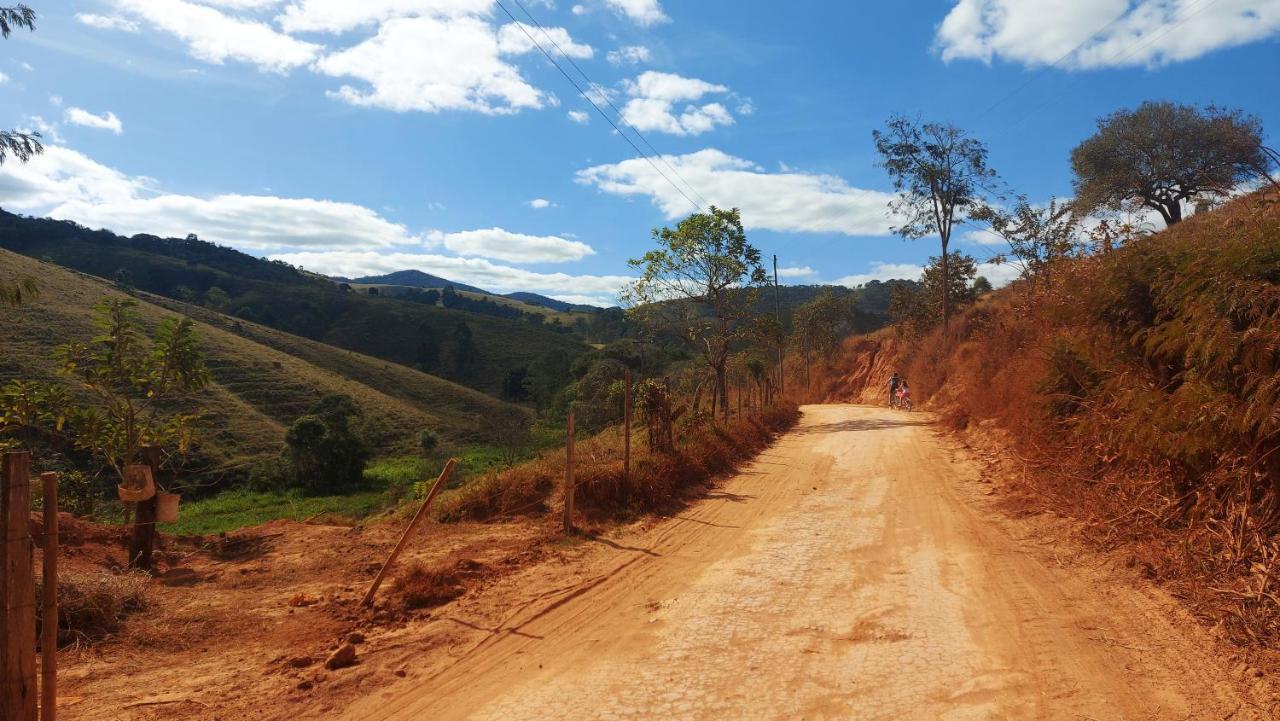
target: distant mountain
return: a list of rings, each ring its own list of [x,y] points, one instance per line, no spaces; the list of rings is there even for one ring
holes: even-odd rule
[[[441,289],[451,286],[456,290],[483,293],[487,295],[494,295],[486,290],[473,286],[453,281],[417,270],[404,270],[382,275],[361,277],[348,282],[367,285],[392,285],[430,289],[434,288]]]
[[[531,305],[547,308],[559,312],[600,312],[600,307],[581,304],[576,304],[558,300],[538,294],[529,292],[515,292],[506,294],[503,297],[515,300]]]

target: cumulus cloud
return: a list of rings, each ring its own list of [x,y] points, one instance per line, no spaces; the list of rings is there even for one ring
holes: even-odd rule
[[[98,29],[135,33],[139,31],[139,27],[137,23],[129,19],[116,15],[103,15],[88,13],[77,13],[74,18],[80,23]]]
[[[499,51],[505,54],[522,54],[537,51],[535,39],[546,47],[548,39],[561,52],[574,59],[591,59],[595,50],[589,45],[576,43],[563,27],[548,27],[538,28],[522,23],[509,23],[502,26],[498,33],[498,41]]]
[[[473,16],[489,16],[494,5],[493,0],[360,0],[356,3],[349,0],[293,0],[276,19],[286,32],[317,32],[340,33],[399,17],[433,17],[446,19]]]
[[[8,207],[42,215],[72,220],[91,227],[104,227],[124,234],[145,233],[167,236],[183,236],[193,232],[203,238],[245,249],[260,249],[289,247],[322,248],[383,247],[421,244],[421,238],[367,208],[354,204],[324,200],[226,194],[207,198],[154,192],[147,178],[129,176],[65,147],[52,146],[28,163],[0,165],[0,195]]]
[[[567,115],[573,122],[584,125],[590,123],[590,114],[584,111],[574,110],[568,111]]]
[[[6,84],[9,80],[9,76],[0,71],[0,84]]]
[[[647,70],[633,80],[624,82],[624,90],[630,98],[622,109],[622,117],[638,130],[661,132],[679,135],[696,135],[710,131],[719,125],[731,125],[735,120],[721,102],[700,104],[695,103],[707,95],[728,93],[728,87],[674,74]],[[684,103],[683,107],[677,108],[679,103]]]
[[[594,249],[584,243],[554,236],[534,236],[511,232],[495,226],[495,228],[449,233],[434,231],[428,235],[428,241],[441,245],[452,252],[463,256],[487,258],[517,263],[553,263],[577,261],[595,253]]]
[[[658,24],[670,22],[670,18],[664,12],[659,0],[605,0],[605,3],[617,13],[626,17],[642,27],[650,27]]]
[[[831,282],[835,284],[853,288],[874,280],[885,281],[898,279],[903,280],[920,280],[924,270],[923,265],[911,264],[875,262],[867,273],[849,275]],[[977,264],[977,275],[986,278],[995,287],[1003,287],[1017,278],[1020,272],[1014,265],[1006,264],[987,263]]]
[[[1054,63],[1064,56],[1064,66],[1080,69],[1141,65],[1162,65],[1192,59],[1217,50],[1268,38],[1280,32],[1280,0],[1228,0],[1217,2],[1201,0],[1090,0],[1086,2],[1055,0],[1048,8],[1043,0],[958,0],[938,28],[936,41],[943,60],[974,59],[989,63],[996,58],[1032,66]]]
[[[528,201],[527,203],[531,208],[538,209],[544,209],[554,207],[556,207],[556,204],[546,199],[539,198]]]
[[[109,111],[102,115],[97,115],[77,107],[68,107],[65,112],[65,118],[68,123],[90,128],[107,130],[117,135],[123,134],[123,125],[121,121],[114,113]]]
[[[783,267],[778,269],[777,273],[780,278],[805,278],[817,275],[817,271],[807,265],[802,267]]]
[[[635,45],[631,46],[624,46],[608,52],[606,56],[608,62],[614,65],[632,65],[647,62],[651,59],[651,52],[648,47],[640,45]]]
[[[189,53],[198,59],[219,65],[229,60],[251,63],[263,70],[281,73],[311,62],[321,52],[321,46],[300,40],[279,32],[267,23],[230,16],[214,8],[181,0],[114,0],[117,7],[157,28],[173,35],[187,44]]]
[[[692,187],[710,203],[724,207],[740,207],[745,227],[788,232],[826,232],[853,235],[888,235],[892,224],[887,211],[891,193],[855,188],[838,176],[793,171],[770,173],[751,161],[729,155],[717,149],[705,149],[691,154],[664,157]],[[596,166],[579,171],[576,180],[610,194],[626,197],[648,197],[671,220],[693,211],[689,203],[643,158],[634,158],[617,163]]]
[[[614,298],[633,279],[627,276],[609,275],[575,275],[564,273],[543,273],[496,264],[484,258],[465,258],[426,253],[355,251],[335,251],[331,252],[298,252],[272,254],[273,258],[326,274],[353,277],[382,274],[410,268],[417,268],[461,282],[502,293],[519,291],[563,293],[568,289],[595,297]]]
[[[432,17],[390,19],[382,23],[376,35],[351,48],[323,57],[314,64],[318,71],[334,77],[352,77],[368,83],[366,90],[346,84],[330,95],[353,105],[382,108],[401,112],[414,110],[433,113],[448,110],[470,110],[488,114],[511,114],[523,109],[540,109],[551,102],[547,94],[525,81],[518,69],[503,59],[498,36],[487,21],[473,17],[442,18]]]

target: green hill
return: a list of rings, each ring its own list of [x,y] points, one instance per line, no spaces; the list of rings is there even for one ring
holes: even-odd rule
[[[176,240],[138,234],[128,239],[105,230],[91,230],[68,221],[24,217],[0,211],[0,247],[165,297],[190,303],[289,333],[425,371],[492,394],[499,393],[505,373],[559,350],[576,357],[588,347],[572,334],[518,317],[510,318],[356,293],[329,279],[280,262],[265,260],[191,237]],[[462,352],[460,337],[469,334],[475,352]]]
[[[431,428],[450,441],[485,440],[476,426],[480,415],[523,413],[527,411],[463,386],[399,365],[309,340],[194,305],[136,291],[144,323],[151,329],[165,316],[182,313],[196,320],[214,383],[199,395],[198,404],[207,410],[193,471],[216,478],[241,476],[253,461],[279,453],[286,426],[324,395],[340,393],[351,395],[369,417],[385,427],[384,451],[411,450],[420,429]],[[103,280],[0,250],[0,282],[27,276],[38,278],[41,293],[34,301],[16,309],[0,308],[0,383],[13,379],[56,380],[51,354],[55,346],[71,340],[89,340],[94,334],[92,307],[103,297],[123,294]]]

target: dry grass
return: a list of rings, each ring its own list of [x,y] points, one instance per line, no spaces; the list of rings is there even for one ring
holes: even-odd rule
[[[629,475],[623,473],[623,440],[620,429],[610,428],[577,443],[575,470],[577,507],[585,513],[606,517],[621,516],[658,509],[678,501],[683,490],[728,472],[769,444],[781,432],[791,427],[799,417],[796,406],[787,405],[738,418],[729,423],[715,423],[682,432],[672,455],[648,452],[643,434],[637,431],[632,440],[632,469]],[[547,509],[553,495],[562,488],[565,469],[565,451],[560,448],[514,468],[486,476],[441,499],[435,515],[440,521],[485,520],[506,516],[539,514]]]
[[[456,567],[450,565],[429,567],[419,562],[415,562],[405,566],[394,578],[394,584],[390,595],[393,604],[404,610],[415,610],[443,605],[463,595],[466,589],[462,583],[463,576]]]
[[[146,608],[150,576],[140,571],[113,572],[105,570],[88,572],[65,569],[58,578],[58,640],[60,646],[78,645],[100,640],[115,635],[128,615]],[[39,616],[42,606],[43,582],[37,582],[37,607]],[[43,626],[43,618],[39,617],[37,622]]]
[[[856,380],[872,358],[880,365],[870,377],[876,396],[892,365],[909,376],[916,399],[927,402],[954,429],[998,430],[1023,471],[1024,502],[1083,520],[1087,542],[1128,554],[1131,564],[1172,590],[1208,623],[1219,624],[1238,643],[1263,647],[1280,643],[1280,193],[1266,190],[1105,255],[1078,259],[1056,269],[1054,286],[1033,293],[1019,284],[989,297],[953,320],[950,328],[910,342],[885,336],[870,341],[879,355],[864,349],[843,360],[834,376]]]

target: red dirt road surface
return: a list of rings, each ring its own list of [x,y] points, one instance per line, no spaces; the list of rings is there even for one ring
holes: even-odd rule
[[[587,569],[568,586],[524,590],[531,599],[444,662],[425,662],[408,678],[364,696],[339,713],[350,720],[544,719],[947,719],[1267,719],[1269,702],[1220,666],[1211,636],[1158,591],[1116,580],[1115,572],[1083,561],[1034,519],[1015,520],[997,510],[980,468],[931,430],[925,416],[859,406],[808,406],[801,424],[745,470],[672,519],[606,542],[583,556]]]

